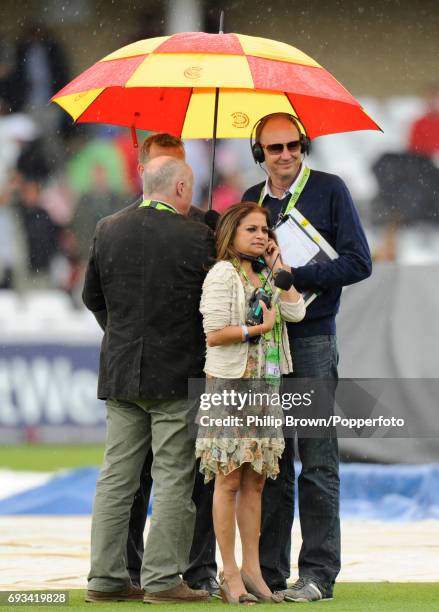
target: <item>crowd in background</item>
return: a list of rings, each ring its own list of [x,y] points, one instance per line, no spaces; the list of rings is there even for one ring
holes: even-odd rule
[[[31,25],[14,46],[0,39],[0,289],[62,288],[78,300],[90,244],[97,221],[134,201],[140,195],[141,185],[137,170],[137,153],[128,130],[102,125],[74,125],[67,114],[48,100],[72,78],[68,53],[49,30]],[[375,251],[376,259],[392,261],[396,258],[395,237],[401,228],[419,221],[435,224],[439,221],[437,201],[439,188],[439,86],[431,85],[425,93],[424,111],[409,129],[405,149],[382,154],[369,168],[375,176],[377,191],[364,205],[371,210],[380,210],[373,216],[383,228],[381,245]],[[218,146],[213,206],[220,212],[240,200],[245,185],[262,175],[252,162],[247,140],[237,141],[220,141]],[[186,142],[187,160],[195,172],[194,205],[206,208],[209,171],[210,142],[199,140]],[[354,194],[356,185],[348,184]],[[139,141],[147,133],[140,133]],[[365,212],[360,205],[360,215]]]

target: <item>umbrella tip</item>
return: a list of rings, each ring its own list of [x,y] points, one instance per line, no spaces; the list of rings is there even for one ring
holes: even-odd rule
[[[219,29],[219,33],[222,34],[224,33],[224,10],[221,10],[220,15]]]

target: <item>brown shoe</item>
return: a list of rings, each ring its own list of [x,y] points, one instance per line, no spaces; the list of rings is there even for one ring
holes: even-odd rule
[[[110,592],[87,590],[85,601],[89,603],[116,601],[128,601],[143,600],[144,592],[140,587],[129,585],[125,589],[118,591]]]
[[[220,572],[219,577],[219,587],[222,599],[224,603],[233,604],[252,605],[257,604],[259,600],[253,595],[247,592],[241,594],[238,598],[233,596],[231,592],[228,584],[224,576],[224,572]]]
[[[272,593],[268,595],[263,594],[257,587],[252,578],[243,571],[241,569],[241,576],[248,593],[256,597],[259,602],[267,602],[280,603],[284,601],[284,597],[281,593],[277,592]]]
[[[144,603],[178,603],[203,601],[207,601],[209,597],[209,592],[204,590],[196,590],[192,589],[183,581],[175,587],[164,591],[154,592],[149,592],[145,591],[143,599]]]

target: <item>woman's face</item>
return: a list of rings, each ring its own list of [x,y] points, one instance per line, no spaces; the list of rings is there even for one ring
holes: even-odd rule
[[[237,228],[233,244],[234,249],[239,253],[254,256],[260,256],[265,254],[268,242],[268,229],[266,217],[262,212],[254,211],[243,218]]]

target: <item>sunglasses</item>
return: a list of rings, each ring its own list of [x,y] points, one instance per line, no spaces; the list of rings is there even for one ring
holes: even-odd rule
[[[266,145],[261,145],[269,154],[274,155],[278,155],[282,154],[285,146],[287,148],[288,152],[292,153],[298,150],[301,145],[300,139],[295,141],[291,141],[287,143],[278,143]]]

